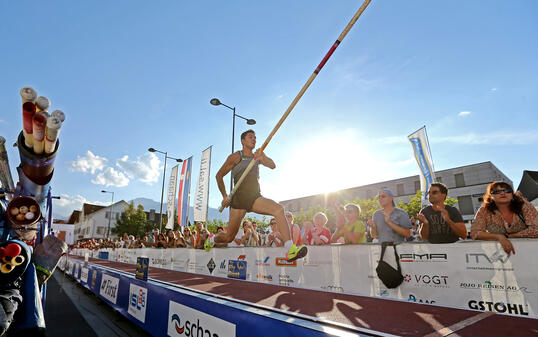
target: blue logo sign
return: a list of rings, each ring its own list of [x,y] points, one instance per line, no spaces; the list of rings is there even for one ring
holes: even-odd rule
[[[137,257],[136,273],[135,274],[136,278],[140,280],[147,281],[148,277],[149,258],[143,257]]]
[[[247,262],[244,260],[229,260],[228,265],[228,278],[246,280],[247,268]]]

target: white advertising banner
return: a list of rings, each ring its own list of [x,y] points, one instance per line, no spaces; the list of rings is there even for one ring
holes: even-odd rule
[[[183,305],[173,301],[169,301],[168,325],[167,332],[169,336],[227,336],[231,337],[236,336],[236,329],[235,324],[229,322],[202,312]]]
[[[431,153],[428,140],[427,138],[425,126],[408,136],[408,138],[412,146],[414,152],[415,158],[419,167],[420,173],[419,175],[420,179],[421,188],[423,199],[427,199],[426,194],[427,190],[431,183],[435,182],[435,175]]]
[[[211,153],[212,146],[203,151],[202,154],[200,166],[200,172],[196,189],[194,201],[194,221],[199,221],[203,222],[207,221],[208,204],[209,190]]]
[[[386,288],[375,272],[382,247],[377,244],[310,246],[307,257],[288,264],[284,257],[284,248],[231,248],[213,249],[209,252],[186,248],[164,249],[116,249],[117,259],[135,265],[137,255],[150,257],[150,267],[157,267],[192,273],[259,282],[271,284],[394,299],[500,313],[509,315],[538,318],[538,285],[536,278],[538,259],[534,258],[538,240],[528,239],[512,239],[517,254],[508,256],[497,242],[481,241],[468,241],[451,244],[405,243],[396,246],[404,278],[403,284],[393,289]],[[396,267],[394,253],[389,246],[383,260]],[[82,256],[86,250],[78,249],[75,254]],[[114,259],[114,253],[109,253],[110,259]]]
[[[140,322],[145,323],[146,314],[147,300],[148,290],[135,284],[131,283],[129,293],[129,302],[128,313],[132,316],[139,320]]]
[[[119,279],[106,274],[103,274],[99,293],[100,295],[108,300],[113,303],[116,304],[118,292],[119,283]]]
[[[80,280],[85,283],[88,283],[88,277],[89,269],[87,268],[82,267],[81,269],[81,273]]]
[[[175,198],[177,186],[178,172],[178,164],[172,168],[167,192],[167,222],[165,228],[168,229],[173,229],[174,222]]]

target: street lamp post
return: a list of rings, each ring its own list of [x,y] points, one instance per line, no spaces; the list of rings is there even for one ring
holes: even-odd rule
[[[238,117],[244,119],[248,125],[253,125],[257,122],[253,119],[249,119],[235,113],[236,110],[235,107],[231,107],[223,103],[218,99],[217,98],[213,98],[209,101],[212,105],[217,106],[222,105],[231,110],[232,110],[233,114],[232,141],[232,153],[234,153],[234,145],[235,123],[235,117]],[[230,173],[230,192],[233,188],[233,177]]]
[[[162,230],[162,211],[163,201],[165,182],[166,168],[166,164],[168,159],[172,159],[179,163],[183,161],[182,159],[172,158],[174,157],[169,157],[166,152],[164,152],[157,150],[153,148],[149,148],[148,151],[151,152],[157,152],[165,155],[164,166],[163,175],[163,179],[161,197],[160,206],[159,227],[159,232],[163,231]]]
[[[109,220],[107,232],[107,240],[109,237],[110,233],[110,229],[112,213],[112,206],[114,203],[114,192],[112,191],[107,191],[103,190],[100,192],[105,193],[111,193],[112,199],[111,198],[111,203],[110,207],[111,207],[109,211]]]

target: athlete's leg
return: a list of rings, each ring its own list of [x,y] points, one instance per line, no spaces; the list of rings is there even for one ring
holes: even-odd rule
[[[229,221],[226,232],[222,232],[216,235],[214,239],[215,244],[222,243],[228,243],[233,241],[239,229],[240,224],[246,213],[246,210],[230,208],[230,212]]]
[[[258,197],[253,204],[252,209],[253,212],[266,215],[270,215],[274,217],[276,221],[278,229],[282,236],[284,242],[291,240],[291,237],[289,227],[287,221],[285,217],[284,210],[283,206],[273,200],[262,197]]]

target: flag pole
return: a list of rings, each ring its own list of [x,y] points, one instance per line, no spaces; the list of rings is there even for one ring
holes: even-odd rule
[[[318,74],[339,45],[356,22],[372,0],[365,0],[338,38],[331,47],[325,56],[306,82],[274,128],[265,141],[260,149],[263,152],[275,134],[299,101]],[[227,197],[228,200],[230,200],[256,162],[256,160],[251,160],[251,161],[236,184],[233,189]],[[219,212],[223,211],[224,207],[220,206]]]

